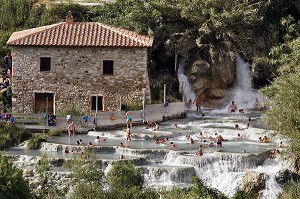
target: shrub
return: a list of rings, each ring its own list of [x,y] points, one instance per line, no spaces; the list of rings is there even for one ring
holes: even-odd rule
[[[294,182],[290,181],[284,188],[284,191],[280,194],[278,198],[281,199],[291,199],[300,198],[300,182]]]
[[[62,130],[58,129],[54,128],[56,129],[50,129],[49,134],[51,136],[58,136],[62,134]]]
[[[0,122],[0,149],[2,150],[8,147],[10,147],[14,145],[19,144],[25,140],[29,139],[31,136],[31,134],[29,132],[17,125],[10,125],[4,122]]]
[[[152,88],[151,89],[151,95],[153,100],[155,100],[155,101],[160,99],[160,88],[158,87],[154,87]]]
[[[251,199],[251,197],[250,193],[247,192],[243,190],[237,190],[233,197],[231,198],[234,199]]]
[[[46,141],[46,139],[42,137],[37,136],[39,137],[34,137],[28,140],[28,142],[26,146],[28,149],[40,149],[41,147],[41,143]]]
[[[131,103],[129,104],[125,104],[125,108],[126,106],[125,110],[133,110],[131,111],[136,110],[142,110],[143,108],[143,107],[142,103]]]
[[[143,184],[143,179],[140,172],[136,169],[132,163],[124,161],[119,161],[114,163],[111,171],[109,172],[108,177],[108,181],[110,185],[112,190],[128,189],[135,186],[141,189]]]
[[[61,110],[58,114],[60,116],[70,115],[77,116],[81,116],[86,114],[80,110],[80,109],[75,106],[77,105],[72,104],[68,104],[68,105],[64,107],[65,108]]]
[[[12,198],[16,199],[27,198],[32,198],[31,192],[28,183],[23,177],[23,171],[19,168],[13,165],[13,164],[9,159],[8,157],[1,154],[0,155],[0,178],[1,176],[0,185],[1,189],[0,190],[0,194],[1,198],[5,199]]]

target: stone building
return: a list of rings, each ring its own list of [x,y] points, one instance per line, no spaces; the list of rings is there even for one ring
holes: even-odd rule
[[[73,22],[73,17],[69,14],[66,19],[66,22],[35,28],[13,33],[9,39],[7,44],[13,47],[13,66],[12,89],[13,93],[12,104],[13,113],[44,113],[48,108],[48,113],[58,114],[62,110],[68,105],[73,104],[79,109],[87,113],[91,113],[97,110],[102,111],[119,110],[121,103],[130,106],[142,106],[144,97],[147,103],[151,103],[150,89],[147,66],[148,62],[148,49],[152,46],[153,38],[120,28],[95,22]]]

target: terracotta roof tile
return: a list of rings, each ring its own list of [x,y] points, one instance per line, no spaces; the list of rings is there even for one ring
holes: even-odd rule
[[[93,22],[79,22],[67,23],[64,22],[55,24],[26,30],[13,33],[6,44],[13,46],[87,46],[110,47],[151,47],[153,42],[153,38],[148,36],[141,35],[134,32],[113,26],[107,25],[101,23]]]

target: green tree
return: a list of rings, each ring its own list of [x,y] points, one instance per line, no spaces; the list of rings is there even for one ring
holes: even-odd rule
[[[233,197],[231,198],[234,199],[251,199],[251,195],[247,192],[242,190],[237,190]]]
[[[84,157],[76,157],[69,163],[73,172],[74,184],[73,190],[70,197],[72,199],[83,199],[81,198],[90,199],[98,199],[105,198],[105,194],[103,190],[103,183],[102,185],[103,178],[103,174],[104,174],[101,168],[101,161],[97,160],[95,156],[87,151],[83,152],[85,153],[84,159],[81,159]]]
[[[17,125],[12,125],[2,121],[0,121],[0,150],[2,150],[8,147],[14,146],[15,144],[19,144],[31,137],[31,134],[21,127]]]
[[[300,151],[300,119],[300,72],[300,38],[295,39],[287,41],[282,45],[273,47],[270,54],[269,61],[271,63],[278,69],[278,77],[274,79],[271,85],[267,87],[262,90],[263,93],[270,98],[271,105],[269,110],[267,111],[265,120],[264,120],[267,125],[278,133],[285,135],[290,138],[292,144],[292,148],[296,151]]]
[[[110,188],[108,194],[109,198],[128,199],[132,199],[145,198],[142,191],[143,179],[143,178],[140,172],[136,169],[132,163],[125,161],[118,161],[113,164],[112,170],[108,173],[107,180],[108,183]]]
[[[1,154],[0,155],[0,195],[2,199],[28,199],[32,198],[31,191],[29,187],[28,182],[22,177],[23,171],[15,166],[13,164],[9,159],[8,157]]]
[[[47,155],[48,154],[44,154],[41,158],[36,166],[36,171],[38,182],[40,189],[35,189],[34,187],[34,190],[38,197],[43,198],[48,198],[49,196],[52,198],[59,198],[67,193],[68,190],[63,190],[55,184],[55,180],[53,175],[51,175],[52,173],[52,167]]]
[[[218,191],[214,189],[208,188],[205,186],[203,184],[199,178],[194,177],[193,180],[194,185],[193,186],[191,191],[189,195],[190,195],[191,198],[198,199],[206,198],[209,199],[227,199],[227,197],[223,195],[223,194]]]
[[[78,4],[69,3],[71,4],[58,4],[54,6],[49,8],[50,9],[45,9],[41,16],[41,19],[39,25],[48,25],[61,22],[65,22],[68,11],[71,11],[75,22],[80,22],[89,21],[88,14],[88,12],[89,8],[85,6],[82,6]]]
[[[291,199],[300,198],[300,182],[296,182],[290,181],[285,187],[283,192],[279,194],[278,199]]]
[[[24,26],[25,23],[29,13],[30,5],[28,0],[2,0],[0,6],[0,29],[3,30],[7,30],[14,29],[18,27]]]

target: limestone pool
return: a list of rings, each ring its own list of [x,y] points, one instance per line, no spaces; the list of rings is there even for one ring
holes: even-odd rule
[[[158,131],[152,131],[152,129],[146,129],[142,126],[134,126],[132,130],[132,141],[126,143],[125,136],[125,129],[121,129],[101,131],[91,131],[87,134],[78,134],[74,137],[70,137],[66,134],[56,137],[50,137],[47,141],[43,143],[41,150],[27,150],[25,146],[14,147],[6,150],[6,154],[16,157],[15,163],[19,165],[23,168],[33,168],[37,161],[44,153],[50,158],[59,159],[62,161],[72,158],[81,152],[87,145],[90,141],[94,145],[93,150],[97,158],[103,160],[103,170],[107,173],[111,167],[111,163],[118,160],[121,154],[125,155],[125,160],[131,160],[144,171],[145,186],[154,186],[158,188],[164,186],[170,187],[175,186],[189,186],[192,181],[192,176],[197,175],[207,185],[217,189],[229,196],[232,196],[237,188],[242,186],[246,172],[260,172],[267,176],[266,188],[260,191],[261,198],[273,198],[280,192],[282,188],[274,179],[275,174],[281,169],[288,168],[289,165],[276,159],[269,160],[269,151],[278,148],[279,139],[272,136],[272,131],[265,129],[260,122],[261,117],[261,113],[257,111],[249,111],[245,114],[233,113],[228,113],[224,111],[217,112],[212,110],[206,109],[204,117],[193,112],[188,112],[187,118],[178,120],[171,120],[161,123]],[[209,137],[214,137],[216,133],[220,134],[229,141],[224,141],[222,148],[217,148],[215,144],[211,147],[207,146],[211,141]],[[202,144],[204,155],[200,157],[194,154]],[[259,142],[259,137],[267,136],[270,142],[264,143]],[[95,143],[94,141],[98,135],[102,139],[106,139],[106,142]],[[168,138],[167,142],[159,144],[153,142],[157,139],[163,139]],[[186,137],[187,133],[195,140],[194,144],[190,144]],[[204,134],[203,138],[206,142],[199,140],[197,136],[201,130]],[[66,147],[67,147],[75,153],[63,153]],[[250,128],[245,128],[249,117],[251,119]],[[84,144],[78,145],[77,140],[83,139]],[[124,143],[125,147],[117,147],[121,142]],[[176,147],[171,147],[170,142],[176,143]],[[236,124],[240,125],[238,129],[234,128]],[[237,138],[239,133],[242,138]],[[56,165],[57,168],[62,165]],[[65,172],[62,168],[61,172]]]

